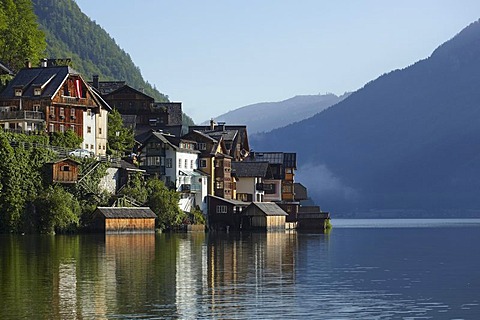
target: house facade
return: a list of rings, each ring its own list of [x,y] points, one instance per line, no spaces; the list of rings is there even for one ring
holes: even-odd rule
[[[179,138],[160,132],[152,131],[150,135],[139,148],[140,168],[146,170],[147,174],[154,175],[162,180],[166,186],[179,192],[181,198],[179,204],[180,208],[185,211],[190,212],[193,207],[197,206],[201,209],[205,207],[205,198],[208,192],[207,188],[208,184],[208,176],[197,169],[199,151],[195,148],[196,142]]]
[[[232,164],[232,174],[235,179],[235,198],[238,200],[252,202],[264,202],[265,198],[264,183],[265,179],[271,179],[272,177],[268,162],[257,162],[235,161]]]
[[[100,117],[106,118],[110,108],[108,104],[97,95],[75,70],[68,66],[48,66],[45,60],[41,67],[35,68],[26,67],[20,70],[0,95],[0,126],[7,130],[22,132],[64,132],[69,129],[73,130],[77,135],[83,138],[83,147],[98,155],[104,155],[106,151],[107,124],[106,120],[99,120]]]

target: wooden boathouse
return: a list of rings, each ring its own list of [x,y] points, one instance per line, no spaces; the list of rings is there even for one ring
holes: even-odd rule
[[[279,207],[276,203],[270,202],[252,202],[248,207],[243,210],[242,215],[242,230],[259,230],[274,231],[278,230],[280,231],[285,230],[285,225],[286,221],[287,213]]]
[[[94,213],[91,226],[91,230],[99,232],[112,233],[155,233],[155,220],[157,217],[155,213],[148,207],[97,207]]]

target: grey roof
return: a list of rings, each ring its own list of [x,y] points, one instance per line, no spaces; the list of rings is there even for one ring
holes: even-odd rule
[[[232,174],[238,177],[258,177],[267,178],[267,179],[272,177],[271,171],[269,169],[269,162],[253,162],[235,161],[231,163],[232,169]]]
[[[157,218],[156,214],[148,207],[97,207],[96,211],[98,212],[107,218]]]
[[[15,89],[20,88],[23,90],[22,97],[34,97],[34,92],[33,94],[34,87],[44,86],[41,96],[35,96],[36,98],[40,97],[52,97],[57,91],[69,74],[73,74],[78,75],[78,72],[77,72],[68,66],[59,66],[57,67],[50,67],[28,68],[21,69],[13,79],[9,83],[7,87],[0,95],[0,98],[6,99],[15,98]]]
[[[287,168],[297,168],[296,153],[272,152],[251,152],[249,157],[244,161],[267,161],[272,164],[280,164]]]
[[[254,202],[242,212],[247,213],[248,213],[248,211],[251,206],[255,206],[266,215],[273,216],[287,216],[288,214],[283,210],[275,203],[271,202]]]
[[[99,81],[99,86],[100,87],[96,88],[100,93],[101,95],[105,95],[110,93],[124,86],[127,83],[124,81]],[[87,82],[91,85],[93,85],[93,81],[91,81]]]
[[[227,199],[220,197],[212,195],[208,195],[208,197],[210,197],[233,205],[236,206],[246,207],[251,204],[250,202],[246,202],[238,200],[232,199]]]

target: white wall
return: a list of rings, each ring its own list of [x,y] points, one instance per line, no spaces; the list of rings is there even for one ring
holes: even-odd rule
[[[92,111],[88,112],[88,110],[87,110],[83,112],[83,141],[82,148],[87,149],[97,154],[96,139],[96,125],[95,114],[92,109],[88,109]],[[90,132],[88,132],[88,128],[90,128]]]
[[[107,135],[108,113],[108,111],[102,108],[100,108],[100,112],[96,114],[95,119],[96,117],[96,128],[95,132],[96,144],[96,149],[95,154],[100,155],[106,155],[107,139],[108,135]]]

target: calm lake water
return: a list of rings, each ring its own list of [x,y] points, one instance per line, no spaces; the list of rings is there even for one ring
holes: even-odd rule
[[[299,233],[183,234],[133,235],[27,236],[0,236],[0,319],[253,319],[284,318],[289,319],[480,319],[480,219],[463,220],[333,220],[334,228],[329,234]]]

